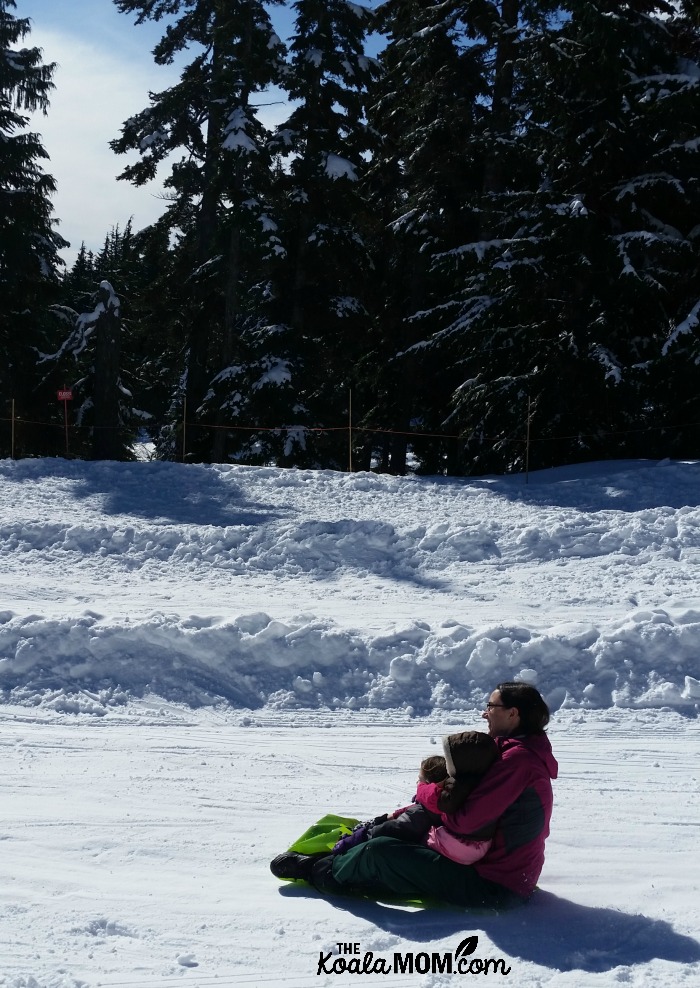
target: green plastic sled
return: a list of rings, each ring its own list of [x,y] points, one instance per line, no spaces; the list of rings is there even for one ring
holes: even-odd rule
[[[343,817],[332,814],[327,814],[306,830],[291,846],[288,850],[304,854],[312,854],[330,852],[338,840],[350,833],[360,821],[356,819]]]
[[[287,850],[304,854],[329,853],[337,842],[344,836],[349,834],[360,821],[353,818],[343,817],[332,814],[327,814],[310,827],[290,846]],[[450,908],[444,903],[425,898],[393,896],[376,896],[365,894],[360,897],[386,904],[409,906],[420,908]],[[299,880],[283,879],[283,881],[291,881],[297,884],[308,884]]]

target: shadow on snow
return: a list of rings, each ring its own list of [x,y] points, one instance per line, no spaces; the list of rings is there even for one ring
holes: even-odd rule
[[[434,908],[415,910],[361,898],[329,897],[335,907],[419,946],[454,935],[456,944],[469,932],[483,932],[496,948],[514,960],[518,959],[561,971],[605,972],[619,966],[633,966],[657,959],[684,964],[697,963],[700,959],[700,943],[689,936],[678,933],[667,922],[606,907],[589,907],[539,889],[526,907],[502,913],[466,910],[439,905]],[[285,885],[279,891],[284,896],[319,896],[317,892],[304,885]],[[340,931],[338,939],[348,939]]]

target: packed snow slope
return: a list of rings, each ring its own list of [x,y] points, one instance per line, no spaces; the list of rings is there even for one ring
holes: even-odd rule
[[[53,459],[0,462],[0,700],[96,714],[146,693],[196,706],[226,703],[238,708],[402,709],[414,714],[474,708],[497,679],[520,677],[539,684],[553,708],[670,708],[696,717],[700,696],[700,463],[636,461],[590,464],[510,478],[448,479],[149,462],[92,463]]]

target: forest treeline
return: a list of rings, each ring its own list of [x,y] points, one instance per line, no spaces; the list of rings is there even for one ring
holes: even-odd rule
[[[114,225],[97,253],[82,248],[69,271],[61,265],[63,242],[50,198],[55,190],[40,137],[29,128],[29,112],[49,111],[54,65],[45,65],[15,0],[0,0],[0,343],[2,347],[0,456],[62,455],[64,414],[56,389],[71,388],[71,456],[129,459],[136,435],[149,435],[159,458],[348,469],[348,422],[352,422],[352,468],[453,475],[507,472],[609,457],[700,457],[700,0],[499,0],[388,0],[372,8],[346,0],[296,0],[293,29],[283,43],[275,29],[276,0],[113,0],[134,25],[160,21],[163,36],[152,52],[156,63],[183,65],[176,84],[144,97],[144,109],[125,122],[111,144],[116,156],[133,152],[118,179],[140,185],[162,174],[167,195],[162,218],[145,229]],[[281,125],[266,127],[264,104],[281,98],[288,111]]]

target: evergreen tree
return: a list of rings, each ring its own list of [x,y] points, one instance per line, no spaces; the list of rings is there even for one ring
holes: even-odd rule
[[[695,132],[700,106],[695,67],[681,68],[674,39],[673,9],[668,3],[636,0],[611,7],[609,3],[571,4],[557,45],[543,48],[543,60],[552,83],[542,113],[548,124],[544,179],[529,231],[535,239],[546,208],[551,229],[548,247],[556,262],[540,279],[537,303],[548,360],[546,371],[540,356],[534,398],[547,454],[534,462],[543,463],[602,456],[668,454],[668,439],[658,432],[665,419],[652,391],[667,330],[687,314],[689,300],[696,301],[697,250],[688,235],[699,212],[696,158],[683,140]],[[604,99],[600,97],[601,69],[605,72]]]
[[[659,408],[651,400],[650,378],[670,323],[690,310],[697,255],[690,230],[698,213],[691,149],[684,145],[698,113],[698,87],[689,81],[694,71],[680,72],[672,37],[674,12],[666,3],[598,1],[563,5],[565,14],[549,24],[520,25],[519,53],[509,107],[518,113],[512,123],[510,147],[519,147],[520,168],[500,168],[500,185],[484,183],[482,236],[443,257],[442,266],[453,266],[461,285],[451,298],[452,318],[432,340],[463,375],[453,394],[454,418],[465,434],[465,447],[472,471],[522,469],[525,464],[528,409],[531,417],[530,467],[610,455],[635,455],[651,448],[643,430],[654,424]]]
[[[55,189],[54,179],[43,171],[42,164],[48,157],[38,134],[27,131],[28,111],[48,111],[54,65],[43,65],[41,49],[18,47],[30,30],[29,20],[15,17],[15,0],[0,0],[0,215],[0,346],[3,352],[0,386],[4,397],[16,399],[15,412],[27,419],[41,419],[56,411],[55,395],[51,396],[48,389],[37,390],[36,351],[47,348],[48,309],[58,287],[59,249],[68,246],[55,229],[57,221],[52,218],[51,196]],[[52,430],[30,430],[25,425],[19,434],[15,454],[49,452],[54,449]],[[9,430],[1,432],[0,449],[9,451]]]
[[[283,85],[293,102],[290,117],[279,127],[268,148],[277,156],[269,213],[260,214],[255,267],[250,268],[250,285],[235,358],[216,378],[207,400],[222,408],[222,418],[237,428],[222,432],[228,457],[248,462],[309,466],[344,466],[347,462],[347,442],[339,439],[338,424],[347,420],[348,393],[358,353],[366,338],[368,318],[360,290],[366,286],[371,263],[363,236],[366,208],[357,186],[370,145],[364,116],[366,87],[377,67],[364,53],[364,41],[371,18],[370,10],[342,0],[324,3],[302,1],[294,5],[297,16]]]
[[[661,456],[697,457],[700,450],[700,390],[699,386],[700,342],[700,180],[698,173],[699,143],[697,121],[700,105],[698,80],[700,60],[700,4],[695,0],[683,0],[666,21],[666,45],[670,52],[668,78],[653,79],[654,100],[645,102],[648,127],[658,128],[662,137],[655,161],[659,170],[675,178],[675,182],[659,183],[656,189],[655,203],[643,203],[650,223],[658,233],[665,234],[676,243],[676,258],[669,249],[664,260],[663,283],[668,293],[666,300],[657,295],[656,312],[663,305],[661,361],[655,359],[650,376],[649,415],[657,429],[654,449]],[[675,271],[668,267],[675,259]]]
[[[185,316],[188,309],[188,289],[187,282],[189,257],[171,244],[171,233],[166,223],[160,221],[134,235],[128,296],[129,314],[129,343],[131,359],[129,385],[134,397],[134,414],[150,438],[156,440],[161,437],[159,454],[171,459],[176,453],[172,424],[179,406],[180,382],[183,367],[184,343],[187,338]]]
[[[367,91],[379,67],[365,52],[366,38],[375,18],[369,8],[342,0],[298,0],[292,5],[296,15],[294,31],[289,43],[291,58],[283,83],[292,107],[289,117],[279,127],[271,145],[285,164],[277,172],[279,235],[285,256],[272,267],[268,309],[275,332],[268,336],[275,362],[282,358],[287,371],[274,411],[297,428],[285,432],[279,461],[309,466],[343,467],[347,462],[347,444],[339,431],[309,431],[328,426],[335,430],[347,421],[349,391],[356,383],[356,366],[369,341],[368,288],[373,276],[373,261],[367,236],[368,214],[360,182],[374,143],[366,121]]]
[[[62,295],[64,303],[71,305],[75,308],[79,308],[81,300],[93,291],[95,278],[95,257],[93,252],[87,249],[85,242],[82,242],[74,264],[65,274],[62,280]]]
[[[376,229],[380,289],[372,345],[363,362],[374,389],[374,403],[362,417],[365,427],[388,426],[397,432],[366,443],[364,466],[370,449],[378,456],[380,469],[400,473],[406,470],[407,432],[440,433],[445,393],[449,391],[448,368],[420,343],[431,333],[430,320],[415,320],[416,315],[441,304],[451,282],[430,264],[433,256],[453,248],[475,233],[479,219],[473,201],[482,184],[483,166],[476,139],[484,114],[483,101],[488,90],[483,47],[466,41],[461,4],[439,0],[428,3],[415,0],[387,0],[379,10],[379,28],[388,41],[380,56],[382,74],[373,91],[369,122],[378,137],[378,147],[366,185],[376,217],[381,218]],[[452,454],[456,446],[428,438],[412,440],[413,451],[425,469],[437,473],[445,453]]]
[[[170,154],[183,152],[164,183],[172,195],[166,219],[172,229],[180,231],[179,247],[189,259],[190,306],[186,316],[188,338],[181,390],[188,418],[196,422],[213,378],[232,360],[245,289],[243,271],[249,233],[266,209],[261,203],[267,178],[265,147],[266,134],[258,118],[254,97],[277,79],[282,47],[272,27],[266,7],[260,0],[114,0],[119,11],[137,14],[137,24],[149,19],[173,18],[153,53],[157,64],[167,64],[190,45],[199,52],[183,71],[179,83],[165,91],[151,95],[151,106],[123,124],[122,137],[111,144],[115,151],[139,150],[141,160],[125,169],[121,176],[140,185],[153,177],[159,164]],[[194,425],[188,429],[188,452],[191,459],[207,459],[211,454],[211,433]]]
[[[73,266],[63,280],[64,304],[52,306],[52,311],[64,331],[64,339],[56,352],[42,355],[40,366],[46,380],[69,385],[73,393],[72,412],[74,423],[70,448],[71,455],[88,458],[126,460],[133,459],[133,447],[138,425],[144,416],[135,406],[133,390],[134,370],[137,358],[133,343],[134,338],[131,307],[128,300],[138,284],[140,269],[139,259],[134,246],[135,238],[130,220],[122,232],[117,225],[106,237],[102,249],[96,254],[87,251],[83,245]],[[127,300],[125,306],[112,284],[122,285]]]

